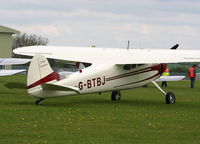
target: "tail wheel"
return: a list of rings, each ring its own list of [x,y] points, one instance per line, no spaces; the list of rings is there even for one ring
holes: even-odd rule
[[[43,98],[41,98],[34,103],[37,105],[41,105],[45,99]]]
[[[169,104],[174,104],[176,100],[174,93],[170,92],[169,91],[166,95],[166,103]]]
[[[113,91],[111,95],[111,100],[117,101],[121,100],[121,95],[120,91]]]

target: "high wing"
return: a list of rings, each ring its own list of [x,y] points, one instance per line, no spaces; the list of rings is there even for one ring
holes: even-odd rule
[[[15,58],[14,58],[0,58],[0,65],[11,65],[24,64],[30,62],[30,59]]]
[[[76,61],[95,64],[98,63],[117,64],[121,65],[122,64],[139,64],[160,63],[168,63],[189,62],[199,62],[200,60],[200,51],[198,50],[172,50],[150,49],[132,49],[126,50],[128,49],[110,48],[103,48],[81,47],[67,47],[45,46],[32,46],[30,47],[26,47],[18,48],[13,51],[16,54],[32,56],[36,54],[40,54],[48,58],[64,60],[72,61]]]
[[[3,76],[14,75],[14,74],[26,71],[25,69],[20,69],[22,70],[0,70],[0,76]]]

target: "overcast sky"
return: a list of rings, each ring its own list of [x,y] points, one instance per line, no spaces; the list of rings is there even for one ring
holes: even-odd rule
[[[1,1],[0,10],[0,25],[2,25],[17,29],[17,30],[31,34],[37,34],[49,38],[49,45],[70,46],[88,46],[95,45],[98,47],[115,47],[126,48],[128,39],[131,41],[130,48],[160,48],[164,49],[169,48],[177,43],[180,44],[180,49],[200,49],[200,0],[12,0],[8,1]]]

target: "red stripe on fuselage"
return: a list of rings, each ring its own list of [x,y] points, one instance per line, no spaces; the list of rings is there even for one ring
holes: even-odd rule
[[[112,77],[106,79],[106,81],[109,81],[118,79],[131,76],[143,73],[147,72],[152,71],[151,69],[147,68],[147,70],[143,70],[135,71],[128,73],[116,76]]]
[[[110,81],[118,79],[127,77],[143,73],[151,71],[156,71],[154,70],[158,71],[158,74],[161,74],[162,72],[162,66],[161,65],[163,64],[160,64],[156,65],[149,67],[138,70],[131,72],[115,76],[114,76],[107,78],[106,77],[106,81]]]
[[[158,73],[148,78],[138,81],[125,84],[113,87],[116,88],[121,87],[134,84],[142,82],[153,78],[161,74]]]
[[[60,77],[58,73],[54,72],[50,74],[43,78],[28,86],[26,87],[29,89],[34,87],[45,83],[50,81],[55,80],[59,81],[60,79]]]
[[[140,74],[148,71],[153,71],[157,70],[157,73],[154,75],[148,78],[134,82],[132,82],[120,85],[114,87],[114,88],[118,88],[121,87],[135,84],[148,80],[153,78],[157,76],[162,74],[163,70],[163,64],[159,64],[157,65],[156,65],[149,67],[150,69],[151,70],[141,71],[145,69],[139,70],[140,72],[141,70]]]

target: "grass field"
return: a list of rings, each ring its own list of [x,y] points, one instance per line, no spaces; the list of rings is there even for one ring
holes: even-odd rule
[[[169,91],[173,91],[176,95],[176,104],[170,105],[165,104],[164,96],[152,85],[149,85],[148,88],[141,88],[130,90],[122,91],[122,100],[119,102],[110,101],[110,93],[103,93],[102,95],[94,94],[59,98],[53,99],[47,99],[42,106],[35,106],[35,99],[29,97],[26,92],[25,85],[26,78],[22,75],[15,75],[17,76],[5,77],[0,77],[0,144],[11,144],[15,143],[22,144],[47,144],[66,144],[70,143],[81,144],[108,144],[151,143],[172,144],[176,143],[187,144],[200,144],[200,82],[196,82],[196,88],[194,89],[189,88],[189,81],[173,82],[168,83],[169,87],[164,90]]]

